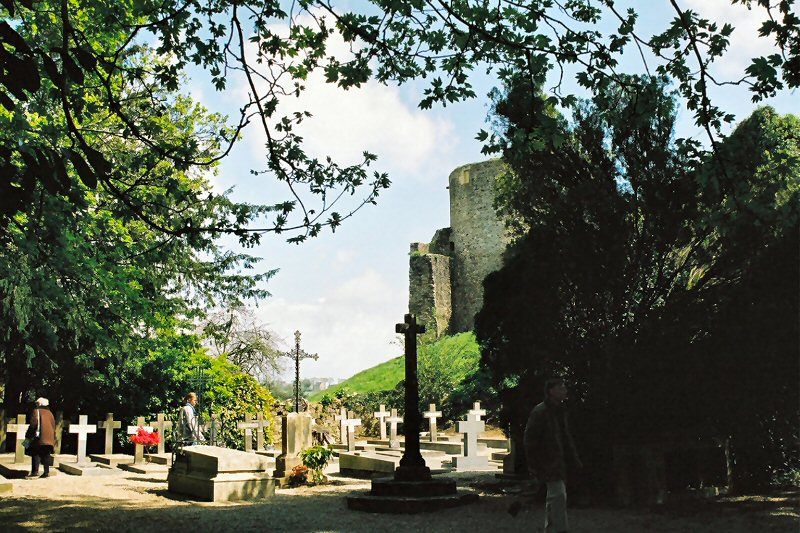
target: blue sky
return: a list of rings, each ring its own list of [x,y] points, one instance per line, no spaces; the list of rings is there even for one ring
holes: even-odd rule
[[[475,134],[486,125],[492,78],[482,75],[474,80],[478,99],[423,111],[418,108],[423,86],[419,81],[399,88],[370,82],[361,88],[344,92],[313,76],[299,102],[289,98],[281,104],[284,110],[309,109],[314,115],[303,128],[307,151],[315,155],[327,155],[343,163],[355,163],[364,149],[379,155],[373,169],[388,172],[394,185],[378,198],[378,205],[365,207],[332,234],[328,231],[301,245],[287,244],[283,236],[266,234],[261,245],[247,252],[263,258],[260,269],[280,269],[266,286],[273,296],[258,304],[255,313],[287,344],[293,341],[292,333],[298,328],[303,334],[303,349],[320,354],[318,361],[303,361],[301,371],[304,376],[344,378],[402,353],[393,328],[407,310],[409,243],[429,240],[436,229],[450,225],[446,177],[456,166],[483,160]],[[251,176],[248,170],[264,168],[263,134],[252,126],[212,179],[217,190],[233,187],[233,199],[255,203],[273,203],[289,196],[267,176]],[[736,27],[729,53],[716,68],[717,75],[730,79],[742,76],[748,57],[770,53],[770,44],[754,37],[762,14],[729,4],[729,0],[680,0],[681,7],[694,9],[713,20],[728,21]],[[217,93],[197,72],[190,81],[189,92],[208,108],[235,116],[240,98],[246,98],[246,88],[235,80],[224,93]],[[632,4],[641,13],[639,31],[644,37],[662,29],[674,15],[666,0],[617,3],[622,10]],[[755,107],[744,88],[714,89],[712,94],[718,105],[744,119]],[[761,104],[773,105],[781,113],[800,113],[798,94],[786,92]],[[705,140],[686,111],[681,110],[678,135]],[[643,72],[634,49],[625,55],[622,65],[627,72]],[[333,42],[332,52],[345,53],[344,47]],[[233,240],[224,240],[225,246],[238,249]],[[565,84],[567,91],[576,86]]]

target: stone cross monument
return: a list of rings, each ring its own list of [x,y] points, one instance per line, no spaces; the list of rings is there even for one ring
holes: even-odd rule
[[[477,450],[477,443],[478,434],[485,430],[485,423],[480,420],[480,415],[471,411],[467,416],[467,421],[458,421],[458,432],[463,434],[463,447],[464,455],[455,457],[454,462],[457,471],[474,470],[486,469],[488,466],[488,457],[478,455]]]
[[[157,454],[164,454],[165,450],[166,430],[171,429],[173,424],[172,422],[166,419],[164,413],[158,413],[155,423],[151,422],[150,423],[154,429],[158,432],[159,436],[159,442],[157,446]]]
[[[403,422],[403,418],[398,416],[396,409],[391,409],[391,416],[386,420],[389,424],[390,433],[389,436],[389,448],[400,448],[400,443],[398,437],[398,424]]]
[[[334,416],[334,419],[339,422],[340,430],[340,444],[346,444],[346,426],[345,422],[347,419],[347,410],[343,406],[340,410],[340,414]]]
[[[355,418],[352,412],[350,416],[345,420],[345,424],[347,428],[347,446],[348,452],[354,452],[356,448],[355,445],[355,427],[361,425],[361,419]]]
[[[264,414],[260,411],[256,416],[256,422],[257,426],[256,431],[256,451],[265,451],[265,432],[269,425],[269,421],[264,418]]]
[[[252,452],[253,430],[259,428],[259,423],[255,421],[253,415],[248,413],[244,415],[244,421],[237,422],[237,428],[244,431],[244,452]]]
[[[86,463],[86,454],[87,436],[91,433],[96,433],[97,429],[97,426],[88,424],[88,415],[79,415],[79,420],[78,424],[69,424],[69,433],[78,433],[77,461],[78,465]]]
[[[107,413],[106,419],[97,423],[97,427],[105,430],[105,435],[104,440],[105,444],[104,449],[104,454],[109,455],[113,454],[113,434],[115,429],[121,429],[121,422],[113,420],[113,413]]]
[[[137,434],[139,427],[143,428],[149,432],[153,432],[153,428],[149,426],[145,426],[145,421],[144,417],[139,416],[136,420],[136,425],[127,426],[127,435],[133,435]],[[144,446],[139,444],[135,444],[134,453],[134,463],[138,464],[143,462],[144,458]]]
[[[7,433],[16,433],[16,439],[14,463],[21,463],[25,462],[24,448],[22,444],[25,438],[25,434],[29,426],[26,422],[26,415],[22,414],[19,414],[16,419],[16,423],[9,423],[7,426]]]
[[[295,376],[295,412],[300,412],[300,361],[303,359],[311,359],[318,360],[318,354],[309,354],[302,350],[301,351],[300,344],[301,334],[299,330],[295,332],[295,348],[293,351],[285,352],[279,355],[294,358],[295,360],[295,367],[296,371]]]
[[[437,425],[436,420],[442,416],[442,412],[436,410],[436,405],[432,403],[429,406],[429,411],[425,412],[424,416],[429,419],[429,424],[430,442],[437,442]]]
[[[425,333],[425,326],[417,324],[415,316],[411,314],[406,314],[404,322],[396,325],[396,332],[404,335],[405,355],[405,398],[404,425],[405,445],[404,452],[399,465],[395,471],[395,481],[425,481],[431,479],[431,474],[420,452],[420,437],[419,433],[421,418],[419,408],[419,391],[417,371],[417,335]]]
[[[385,419],[391,414],[385,410],[385,404],[380,404],[378,411],[372,414],[379,420],[380,436],[381,441],[386,439],[386,426]]]

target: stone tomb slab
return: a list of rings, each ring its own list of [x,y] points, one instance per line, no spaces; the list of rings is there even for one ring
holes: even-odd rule
[[[222,501],[249,501],[263,499],[274,495],[276,480],[266,471],[273,466],[269,458],[257,454],[205,445],[184,448],[183,453],[177,458],[168,476],[168,491],[190,496],[200,500],[217,502]]]
[[[122,464],[132,464],[134,461],[134,456],[126,454],[91,454],[89,458],[102,466],[106,466],[114,468]]]
[[[95,476],[110,475],[115,473],[115,469],[97,463],[87,462],[82,463],[75,462],[71,463],[60,463],[58,469],[66,474],[78,476]]]
[[[162,473],[166,473],[170,468],[163,464],[140,462],[138,463],[134,462],[129,463],[123,463],[117,464],[117,468],[131,472],[141,474]]]
[[[164,465],[168,466],[171,465],[172,457],[172,453],[155,453],[151,454],[145,453],[144,456],[145,460],[155,464]]]
[[[342,452],[339,457],[339,468],[341,475],[359,478],[370,478],[377,474],[385,476],[393,473],[399,464],[401,457],[400,455],[394,455],[374,453],[356,453]]]
[[[18,479],[23,478],[30,473],[31,467],[30,457],[25,456],[26,462],[20,463],[8,463],[0,462],[0,475],[8,479]],[[50,468],[49,475],[53,476],[58,474],[58,469],[62,461],[70,462],[74,462],[78,459],[75,455],[59,454],[52,456],[53,462]],[[40,468],[40,475],[42,471]]]

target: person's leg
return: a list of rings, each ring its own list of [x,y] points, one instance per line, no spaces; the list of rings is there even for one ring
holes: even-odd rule
[[[42,476],[45,477],[49,476],[49,472],[50,466],[52,462],[52,458],[48,450],[43,452],[41,457],[41,461],[43,465],[43,472]]]
[[[544,531],[547,533],[558,533],[568,531],[568,526],[566,510],[566,492],[564,480],[547,481],[547,493],[545,511],[545,526]]]
[[[31,457],[31,471],[30,476],[34,476],[38,474],[39,466],[39,458],[38,454],[33,454]]]

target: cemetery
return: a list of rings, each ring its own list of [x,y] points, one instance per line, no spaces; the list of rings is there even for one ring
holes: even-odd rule
[[[0,531],[384,532],[797,533],[800,518],[800,0],[215,0],[0,0]]]

